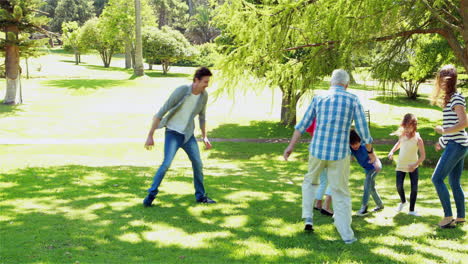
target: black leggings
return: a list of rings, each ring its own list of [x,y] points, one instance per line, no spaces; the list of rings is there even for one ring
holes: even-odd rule
[[[418,180],[419,176],[418,169],[417,167],[413,172],[409,172],[411,185],[410,202],[410,206],[409,211],[414,211],[415,204],[417,196],[418,186]],[[402,203],[406,202],[405,194],[403,186],[404,180],[406,173],[401,171],[396,171],[396,187]]]

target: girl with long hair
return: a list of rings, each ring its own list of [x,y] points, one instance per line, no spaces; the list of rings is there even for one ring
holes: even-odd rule
[[[388,158],[392,161],[394,152],[400,149],[396,170],[396,187],[401,201],[397,206],[396,211],[400,212],[407,204],[403,184],[407,172],[410,177],[411,186],[409,214],[415,216],[420,216],[415,210],[415,205],[417,196],[419,175],[419,165],[425,160],[425,152],[424,143],[421,137],[417,131],[417,118],[412,114],[408,113],[404,117],[398,130],[391,134],[396,135],[400,138],[389,153]],[[417,156],[419,151],[420,157]]]

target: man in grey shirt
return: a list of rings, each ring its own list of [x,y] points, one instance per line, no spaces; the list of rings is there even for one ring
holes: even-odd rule
[[[149,150],[154,146],[153,136],[156,129],[166,127],[164,149],[164,159],[162,164],[156,172],[151,186],[148,190],[148,194],[143,201],[143,206],[150,207],[158,192],[158,189],[178,149],[182,148],[187,154],[192,163],[196,201],[199,203],[216,203],[206,195],[203,183],[202,163],[197,142],[194,136],[194,119],[197,114],[199,117],[199,123],[203,139],[206,149],[211,149],[211,144],[206,136],[205,121],[205,114],[208,95],[205,90],[208,85],[212,74],[208,68],[202,67],[197,70],[195,74],[191,85],[183,85],[177,88],[170,96],[155,116],[144,147]]]

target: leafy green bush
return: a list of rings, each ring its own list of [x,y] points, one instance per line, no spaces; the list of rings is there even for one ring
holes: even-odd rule
[[[212,67],[218,59],[220,55],[217,50],[217,48],[216,44],[212,43],[207,43],[203,44],[194,46],[197,50],[197,55],[189,59],[187,59],[181,60],[174,64],[174,65],[179,66],[189,66],[196,67],[201,66]]]

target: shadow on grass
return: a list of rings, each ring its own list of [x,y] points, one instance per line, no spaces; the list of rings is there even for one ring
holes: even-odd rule
[[[142,208],[141,202],[150,183],[155,168],[130,166],[92,167],[77,165],[26,168],[0,175],[2,194],[2,227],[0,231],[2,243],[2,263],[34,263],[52,260],[58,263],[71,262],[94,263],[136,263],[151,262],[157,259],[167,262],[216,263],[264,263],[357,262],[394,263],[396,258],[379,253],[378,248],[390,248],[397,255],[419,254],[424,262],[446,262],[445,256],[453,256],[453,249],[431,244],[425,233],[415,236],[419,243],[410,242],[399,244],[391,241],[407,239],[396,227],[414,224],[413,218],[396,219],[395,225],[378,225],[366,223],[363,218],[357,219],[353,225],[360,242],[350,245],[344,245],[334,227],[331,218],[318,215],[314,217],[315,233],[307,234],[302,231],[301,210],[301,181],[307,167],[303,161],[279,162],[275,149],[251,147],[245,150],[245,155],[231,156],[229,160],[218,159],[216,163],[205,165],[205,180],[207,192],[219,203],[210,205],[201,205],[194,202],[191,167],[187,160],[186,166],[169,169],[153,208]],[[394,193],[393,178],[389,169],[381,173],[378,186],[385,197],[389,191]],[[358,208],[362,184],[362,175],[356,172],[351,179],[351,190],[353,194],[353,206]],[[446,234],[444,240],[456,240],[467,234],[460,229]],[[233,152],[230,143],[215,146],[223,153]],[[420,217],[419,222],[426,226],[435,219]],[[428,193],[428,181],[424,181],[420,186],[421,192]],[[440,255],[425,252],[426,248],[436,248]],[[383,235],[392,237],[389,241],[378,240]],[[276,147],[281,144],[267,144]]]
[[[187,78],[191,76],[190,74],[182,73],[174,73],[168,72],[167,74],[163,74],[163,72],[162,71],[154,70],[145,70],[145,75],[146,75],[153,78],[176,78],[178,77]]]
[[[22,108],[21,110],[21,105],[7,105],[2,103],[4,102],[1,102],[0,105],[0,117],[1,117],[13,116],[20,112],[23,112]]]
[[[60,60],[58,61],[63,62],[75,64],[75,60]],[[78,65],[88,64],[86,62],[80,62]]]
[[[426,109],[431,109],[441,111],[441,108],[437,106],[431,105],[430,100],[426,98],[422,98],[420,97],[415,100],[412,100],[406,97],[389,97],[379,96],[370,100],[374,100],[383,104],[387,104],[395,106],[410,107]]]
[[[119,86],[124,86],[127,81],[125,80],[98,79],[62,79],[60,80],[54,80],[44,81],[43,84],[48,86],[71,89],[94,89],[107,88]]]
[[[229,124],[223,124],[217,127],[210,131],[209,136],[216,138],[257,138],[261,139],[270,138],[290,138],[294,131],[294,127],[286,127],[279,122],[265,121],[251,121],[249,125]],[[305,138],[306,134],[302,137]]]
[[[131,74],[133,73],[133,69],[128,69],[120,67],[107,67],[107,68],[103,66],[97,65],[83,65],[88,69],[94,70],[107,71],[118,71],[125,72],[129,74]]]

